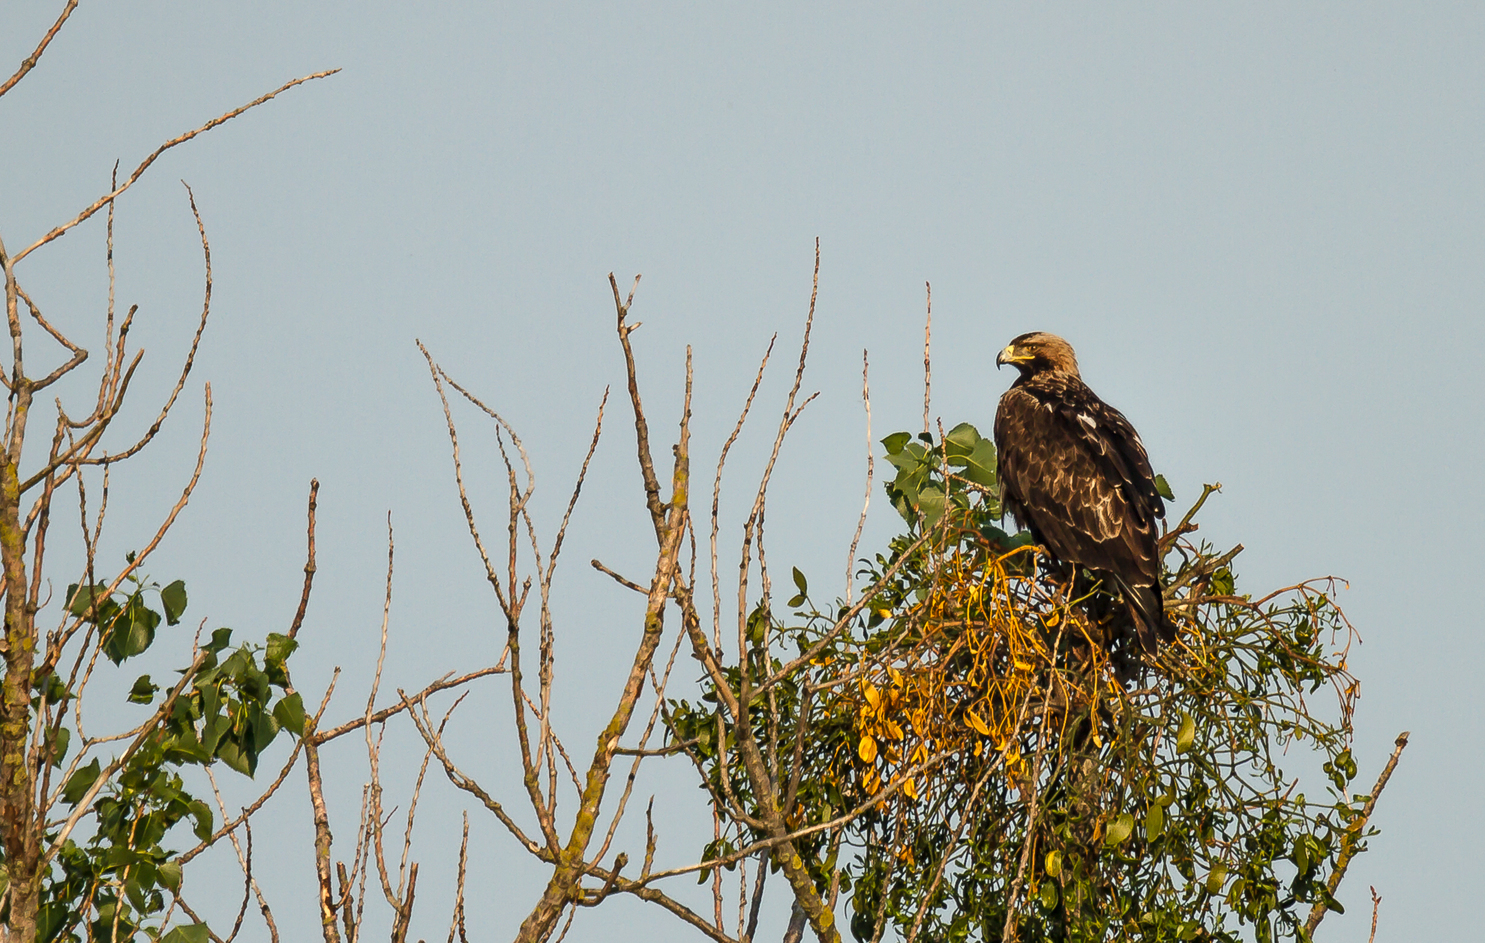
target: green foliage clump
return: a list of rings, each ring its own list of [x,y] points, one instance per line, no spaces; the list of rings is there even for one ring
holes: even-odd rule
[[[300,696],[288,690],[287,660],[298,643],[283,635],[269,634],[266,646],[232,646],[230,628],[214,631],[178,683],[166,692],[147,675],[139,676],[125,697],[129,703],[158,707],[134,738],[118,742],[117,757],[95,753],[87,764],[81,755],[63,769],[73,734],[64,722],[76,697],[77,672],[66,682],[53,670],[34,678],[36,725],[45,727],[47,758],[43,790],[56,774],[52,822],[42,846],[49,847],[75,821],[41,880],[37,943],[74,943],[83,939],[132,940],[141,937],[173,943],[195,943],[209,938],[204,924],[180,925],[166,932],[161,922],[171,908],[166,895],[179,893],[183,879],[181,852],[169,848],[178,825],[186,825],[197,843],[213,839],[214,813],[181,774],[189,767],[210,767],[218,762],[248,777],[255,773],[260,755],[283,730],[302,736],[306,719]],[[150,649],[160,623],[178,625],[188,602],[184,582],[176,581],[162,587],[132,578],[127,588],[108,594],[108,584],[69,586],[66,611],[99,637],[99,650],[118,666]]]
[[[1351,715],[1358,688],[1344,662],[1353,633],[1326,582],[1303,582],[1257,597],[1239,589],[1230,553],[1188,539],[1210,487],[1164,538],[1166,604],[1180,635],[1145,664],[1122,605],[1090,575],[1051,565],[1025,535],[1003,531],[994,473],[994,445],[963,423],[942,439],[898,433],[883,440],[897,475],[885,488],[907,529],[858,574],[872,587],[862,604],[815,607],[801,574],[788,625],[759,604],[760,639],[786,639],[811,656],[780,679],[781,657],[758,643],[745,663],[758,693],[750,720],[759,741],[795,745],[778,753],[795,787],[784,811],[794,829],[837,822],[800,839],[821,893],[836,885],[848,897],[851,933],[860,941],[879,939],[887,926],[924,940],[1002,940],[1035,941],[1308,939],[1303,921],[1315,903],[1341,909],[1325,886],[1339,858],[1363,851],[1362,795],[1352,794]],[[738,789],[727,719],[707,693],[703,705],[673,704],[672,733],[699,753],[715,794]],[[721,854],[765,837],[736,822],[706,853]],[[1320,798],[1294,772],[1324,774]]]

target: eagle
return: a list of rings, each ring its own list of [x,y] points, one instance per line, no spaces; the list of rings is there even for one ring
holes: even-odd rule
[[[1003,504],[1021,526],[1060,563],[1105,574],[1118,590],[1133,619],[1143,651],[1153,656],[1161,640],[1172,641],[1176,630],[1164,612],[1157,521],[1164,516],[1164,507],[1144,445],[1134,428],[1118,410],[1103,402],[1081,379],[1074,351],[1067,341],[1051,333],[1033,332],[1017,336],[997,356],[996,365],[1012,364],[1021,375],[999,400],[994,429]]]

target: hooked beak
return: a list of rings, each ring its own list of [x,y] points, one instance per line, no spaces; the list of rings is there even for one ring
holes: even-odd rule
[[[1006,364],[1014,364],[1021,360],[1029,359],[1023,355],[1018,356],[1013,344],[1009,345],[998,354],[996,361],[997,369]]]

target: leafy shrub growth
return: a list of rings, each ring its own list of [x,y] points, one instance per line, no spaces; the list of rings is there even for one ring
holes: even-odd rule
[[[851,931],[859,941],[880,939],[889,923],[905,938],[1020,941],[1306,939],[1304,916],[1317,901],[1339,911],[1325,884],[1340,855],[1360,852],[1363,797],[1347,792],[1357,767],[1350,753],[1352,708],[1359,689],[1344,664],[1354,634],[1325,581],[1304,582],[1259,596],[1240,591],[1231,564],[1241,546],[1225,553],[1189,539],[1211,486],[1164,537],[1166,604],[1180,637],[1143,664],[1125,609],[1087,573],[1068,574],[1020,535],[1001,529],[993,444],[963,423],[942,439],[898,433],[883,440],[896,475],[885,489],[907,528],[857,574],[874,587],[864,609],[842,627],[843,601],[818,609],[798,571],[793,620],[779,620],[760,602],[749,669],[756,701],[774,706],[751,714],[757,740],[795,745],[774,761],[794,765],[788,820],[799,831],[821,894],[835,886],[848,895]],[[755,807],[732,773],[738,761],[713,691],[698,705],[672,703],[672,734],[700,757],[714,791],[735,793],[745,811]],[[763,837],[734,821],[706,855],[722,855]],[[1324,798],[1311,798],[1291,773],[1312,763],[1325,773]],[[808,657],[793,671],[761,641],[786,638]]]

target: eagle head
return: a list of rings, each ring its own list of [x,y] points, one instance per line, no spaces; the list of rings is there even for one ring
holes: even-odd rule
[[[1011,364],[1018,368],[1023,376],[1046,372],[1056,372],[1079,376],[1079,372],[1075,354],[1069,343],[1060,337],[1046,332],[1029,332],[1014,338],[999,354],[996,359],[997,366]]]

